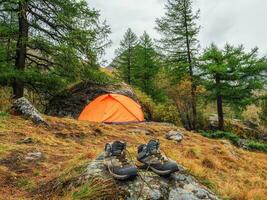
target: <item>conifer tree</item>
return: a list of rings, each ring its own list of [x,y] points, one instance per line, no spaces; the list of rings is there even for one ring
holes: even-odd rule
[[[192,0],[167,0],[165,7],[165,16],[160,19],[156,20],[157,26],[156,28],[162,36],[159,41],[161,50],[165,57],[168,67],[171,71],[171,74],[175,74],[180,81],[184,77],[189,76],[192,83],[191,90],[191,103],[192,123],[192,127],[189,129],[196,129],[197,119],[196,96],[196,88],[197,88],[194,74],[195,58],[197,53],[198,47],[198,42],[197,38],[199,31],[199,27],[196,23],[196,21],[199,17],[199,11],[195,13],[192,8]]]
[[[155,87],[154,84],[155,78],[158,73],[159,69],[159,57],[155,50],[153,42],[149,35],[148,35],[145,31],[141,37],[140,36],[139,44],[137,47],[136,51],[137,55],[137,68],[133,71],[135,71],[135,78],[137,81],[137,85],[145,92],[149,95],[154,96],[155,91]]]
[[[120,47],[116,50],[116,58],[112,65],[117,69],[118,75],[118,76],[124,80],[129,84],[133,84],[134,83],[132,70],[136,65],[136,54],[135,50],[138,43],[138,38],[134,32],[129,28],[124,35],[123,39],[120,43]]]
[[[109,43],[107,39],[110,29],[106,24],[99,21],[99,12],[89,8],[85,0],[0,0],[0,39],[1,43],[0,52],[0,77],[1,81],[12,85],[15,98],[23,97],[25,86],[35,88],[45,84],[48,87],[56,87],[56,80],[61,80],[65,82],[70,80],[74,80],[87,72],[89,68],[97,68],[97,60]],[[54,82],[54,86],[46,84],[48,77],[52,77],[51,82]]]
[[[203,82],[208,92],[209,100],[217,101],[218,125],[219,129],[224,130],[224,116],[223,105],[228,105],[234,108],[241,109],[254,102],[258,97],[253,93],[262,89],[266,81],[263,77],[263,71],[267,69],[266,57],[258,58],[258,50],[256,47],[247,53],[242,45],[238,47],[234,47],[230,45],[226,45],[223,50],[218,49],[213,43],[209,48],[206,49],[201,59],[201,67]]]

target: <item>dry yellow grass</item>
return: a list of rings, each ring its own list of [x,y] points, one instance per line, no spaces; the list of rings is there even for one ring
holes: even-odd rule
[[[79,163],[93,159],[102,152],[105,143],[116,139],[127,141],[131,153],[136,154],[136,148],[140,143],[144,143],[153,137],[158,138],[161,142],[161,149],[170,157],[187,168],[190,173],[225,199],[248,200],[252,199],[259,200],[267,200],[267,154],[254,152],[245,151],[232,146],[228,141],[207,139],[195,133],[188,132],[182,129],[176,128],[185,134],[185,139],[180,143],[169,141],[164,138],[164,133],[175,128],[173,127],[157,123],[134,124],[128,125],[108,125],[95,123],[81,122],[71,119],[64,119],[44,116],[50,125],[49,129],[34,125],[31,121],[15,116],[8,117],[0,118],[0,161],[0,194],[0,199],[32,199],[33,195],[31,191],[35,188],[52,180],[64,172],[69,170]],[[23,158],[28,152],[35,152],[40,151],[44,153],[45,158],[39,162],[25,162]],[[21,144],[17,143],[26,137],[32,137],[34,144]]]

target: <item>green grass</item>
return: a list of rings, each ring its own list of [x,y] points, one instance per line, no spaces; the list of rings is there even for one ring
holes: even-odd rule
[[[200,181],[202,182],[201,183],[210,189],[214,190],[215,188],[214,184],[209,180],[208,179],[204,179]]]
[[[229,132],[218,131],[214,132],[207,132],[201,131],[203,132],[200,132],[202,136],[207,137],[213,139],[226,139],[230,141],[235,145],[238,145],[238,143],[241,138],[233,133]],[[251,140],[247,140],[245,146],[250,150],[260,151],[267,152],[267,143],[265,143],[258,141]]]
[[[91,196],[91,192],[88,185],[84,185],[86,186],[83,186],[80,190],[73,193],[73,199],[76,200],[85,199]]]
[[[236,135],[230,132],[217,131],[215,132],[201,132],[201,136],[202,135],[209,138],[214,139],[226,139],[230,140],[233,144],[237,145],[239,140],[241,139]]]
[[[267,152],[267,145],[266,143],[262,143],[255,141],[250,141],[246,144],[249,149],[254,150]]]
[[[32,181],[25,177],[23,177],[19,179],[16,181],[16,186],[20,188],[22,188],[28,190],[33,190],[35,187],[36,186]]]
[[[119,196],[120,198],[122,194],[119,193],[123,192],[119,190],[114,184],[113,180],[105,180],[99,177],[95,177],[90,179],[87,182],[80,187],[76,189],[77,190],[72,193],[72,199],[75,200],[83,200],[106,199],[120,199]]]
[[[1,111],[0,112],[0,117],[7,117],[9,114],[7,112]]]

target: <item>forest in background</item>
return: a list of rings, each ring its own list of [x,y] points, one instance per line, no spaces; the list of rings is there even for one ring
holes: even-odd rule
[[[116,56],[110,65],[113,69],[113,76],[102,69],[100,64],[106,48],[112,45],[109,36],[111,29],[107,22],[100,20],[100,12],[90,6],[86,1],[68,0],[63,1],[59,0],[0,0],[0,83],[1,87],[0,98],[0,109],[3,115],[9,108],[12,100],[24,96],[28,97],[38,108],[44,109],[51,98],[80,82],[88,80],[106,84],[111,84],[123,81],[135,88],[142,104],[149,108],[148,120],[169,122],[184,126],[187,130],[208,130],[208,120],[211,114],[217,114],[218,120],[218,129],[228,131],[227,119],[234,119],[249,120],[260,125],[262,132],[266,133],[267,119],[266,81],[267,59],[258,54],[258,47],[247,51],[242,44],[238,46],[227,44],[221,49],[214,44],[204,49],[199,46],[198,36],[201,24],[199,24],[200,11],[193,11],[193,0],[168,0],[165,6],[165,15],[156,19],[155,26],[161,37],[152,39],[146,31],[139,37],[129,28],[121,40],[120,48],[116,50]]]

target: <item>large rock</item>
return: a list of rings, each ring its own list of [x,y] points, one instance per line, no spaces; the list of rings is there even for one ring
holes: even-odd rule
[[[13,107],[16,111],[18,113],[27,118],[31,119],[34,123],[39,124],[43,124],[47,125],[47,124],[41,115],[41,114],[26,98],[22,97],[14,101],[13,106]]]
[[[45,112],[46,114],[55,116],[66,117],[70,117],[77,118],[85,106],[93,100],[99,96],[104,94],[111,93],[115,93],[124,95],[129,97],[138,102],[137,98],[131,88],[127,85],[123,83],[119,84],[107,85],[89,81],[83,82],[78,84],[67,90],[62,92],[62,94],[54,97],[49,103]]]
[[[198,200],[202,199],[207,200],[215,200],[220,199],[205,187],[200,184],[191,176],[186,173],[184,169],[180,166],[180,171],[173,174],[169,177],[161,177],[152,172],[144,170],[140,170],[139,173],[141,177],[139,176],[133,180],[125,181],[127,182],[116,181],[116,183],[120,189],[128,194],[126,199],[129,200],[169,200]],[[103,164],[103,156],[101,156],[96,160],[89,164],[86,171],[84,175],[85,179],[89,179],[95,177],[100,177],[105,180],[108,180],[112,178],[109,174],[105,168]]]

